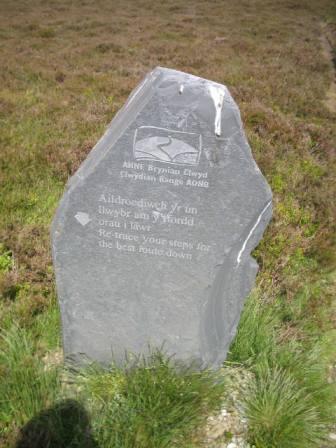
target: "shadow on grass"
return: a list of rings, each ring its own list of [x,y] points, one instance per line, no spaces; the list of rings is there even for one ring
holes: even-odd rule
[[[43,411],[32,419],[21,429],[16,443],[15,448],[64,448],[69,447],[73,448],[77,447],[86,448],[99,448],[91,433],[91,427],[88,415],[82,405],[76,401],[68,399],[61,402],[52,407]]]

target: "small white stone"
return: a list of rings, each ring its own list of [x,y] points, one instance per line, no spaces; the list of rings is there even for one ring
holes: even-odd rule
[[[231,442],[231,443],[228,444],[230,445],[227,445],[227,448],[238,448],[236,444]]]
[[[330,433],[329,435],[329,439],[335,441],[336,441],[336,434],[334,433]]]

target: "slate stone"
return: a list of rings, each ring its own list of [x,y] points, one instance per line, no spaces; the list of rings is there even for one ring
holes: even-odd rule
[[[69,182],[54,219],[52,230],[53,255],[61,313],[65,354],[80,360],[84,357],[104,363],[113,361],[123,364],[125,353],[146,354],[150,347],[160,347],[180,360],[196,362],[200,366],[217,367],[223,362],[235,333],[244,301],[254,284],[258,266],[249,254],[258,243],[271,217],[272,197],[270,189],[254,160],[243,130],[238,107],[225,86],[181,72],[163,68],[155,68],[134,91],[82,165]]]

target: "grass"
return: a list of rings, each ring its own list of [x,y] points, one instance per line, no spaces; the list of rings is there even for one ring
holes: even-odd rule
[[[23,425],[44,408],[51,405],[56,399],[58,390],[60,385],[59,377],[55,368],[45,372],[45,365],[42,359],[35,356],[35,348],[33,343],[26,330],[14,326],[2,336],[0,355],[0,360],[2,380],[0,386],[0,420],[3,424],[7,424],[12,421],[16,421],[18,425]]]
[[[320,415],[313,396],[306,392],[304,387],[298,387],[297,381],[286,370],[264,364],[256,370],[256,377],[250,388],[248,398],[246,402],[246,414],[249,420],[250,439],[256,447],[269,446],[267,447],[285,446],[289,448],[301,446],[303,447],[316,446],[323,442],[323,428]]]
[[[113,367],[107,371],[91,370],[68,376],[59,365],[60,329],[49,243],[49,225],[66,181],[83,160],[132,89],[149,70],[158,65],[184,70],[226,84],[240,107],[245,129],[255,157],[274,192],[274,215],[272,223],[254,254],[260,266],[256,289],[247,303],[229,357],[230,368],[249,371],[248,383],[240,393],[240,401],[248,420],[248,440],[258,448],[332,447],[327,433],[334,432],[335,410],[333,382],[336,376],[334,355],[336,310],[333,299],[335,290],[335,183],[334,179],[336,138],[335,119],[328,96],[333,84],[333,52],[336,47],[336,9],[333,0],[203,1],[106,1],[76,0],[72,2],[46,0],[16,1],[0,0],[0,76],[0,327],[0,446],[32,446],[32,439],[39,446],[98,446],[201,446],[206,416],[215,413],[220,399],[227,400],[234,388],[234,382],[219,387],[211,374],[204,372],[199,375],[175,370],[172,362],[156,354],[153,359],[122,372]]]
[[[257,295],[253,295],[247,302],[237,335],[230,352],[229,361],[241,364],[248,367],[253,376],[247,388],[242,395],[242,404],[249,422],[249,439],[257,447],[317,447],[326,441],[326,430],[335,417],[335,386],[326,382],[326,365],[330,356],[329,352],[332,341],[332,334],[325,335],[328,341],[301,339],[292,337],[281,340],[280,337],[283,317],[288,315],[280,306],[278,310],[273,306],[262,305]]]
[[[0,360],[3,370],[0,375],[7,380],[1,382],[0,419],[3,426],[2,436],[9,443],[21,448],[25,447],[64,446],[74,447],[93,446],[110,448],[117,447],[161,448],[169,447],[194,446],[193,441],[196,437],[197,428],[204,425],[208,415],[220,409],[224,392],[223,379],[217,373],[208,371],[199,372],[189,367],[178,365],[159,352],[153,352],[148,359],[135,359],[124,369],[113,367],[109,368],[93,365],[81,370],[69,367],[64,371],[52,357],[44,358],[37,356],[37,338],[29,332],[14,326],[2,336],[2,348],[0,352]],[[13,421],[22,428],[14,438],[9,429]]]
[[[84,373],[82,393],[87,394],[93,400],[92,413],[97,416],[94,430],[101,446],[112,447],[139,447],[144,448],[194,446],[192,440],[196,429],[204,424],[208,414],[220,410],[224,388],[222,378],[210,371],[196,372],[189,368],[177,366],[159,352],[154,352],[148,360],[139,360],[124,371],[117,369],[108,371],[98,368]]]

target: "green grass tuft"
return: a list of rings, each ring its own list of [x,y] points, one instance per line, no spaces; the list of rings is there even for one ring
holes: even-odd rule
[[[14,266],[14,262],[12,257],[12,253],[11,251],[6,249],[3,244],[0,243],[0,273],[2,272],[6,272],[10,271],[13,267]]]
[[[230,348],[228,359],[230,362],[243,363],[250,365],[257,361],[261,357],[267,358],[273,350],[275,345],[276,317],[272,308],[266,307],[259,301],[256,292],[247,301],[245,305],[238,329],[237,335]]]
[[[251,383],[244,403],[246,415],[249,422],[249,440],[258,448],[276,448],[280,447],[293,448],[301,448],[317,447],[324,439],[325,426],[321,420],[320,409],[316,404],[313,394],[308,392],[305,387],[300,385],[290,372],[278,366],[271,366],[266,363],[257,366],[255,370],[255,379]]]
[[[0,362],[0,434],[5,433],[14,420],[17,425],[22,425],[32,418],[42,410],[52,404],[58,396],[60,388],[59,372],[54,368],[46,370],[45,365],[40,357],[36,356],[36,348],[31,336],[26,330],[13,325],[11,329],[1,335]]]
[[[320,446],[325,439],[328,428],[335,418],[334,396],[336,391],[335,386],[327,383],[327,351],[326,344],[315,340],[300,342],[294,338],[279,340],[279,331],[283,316],[283,309],[263,302],[256,293],[247,300],[236,338],[232,345],[229,356],[229,361],[245,365],[253,374],[248,385],[241,394],[242,405],[249,424],[249,441],[257,448],[306,448]]]
[[[219,410],[221,405],[224,392],[223,380],[219,381],[219,376],[213,372],[208,371],[198,372],[193,369],[179,366],[158,352],[154,352],[148,359],[140,359],[124,370],[116,368],[105,370],[100,367],[95,366],[84,372],[81,377],[80,386],[81,393],[91,405],[91,411],[94,416],[94,433],[100,446],[105,447],[171,448],[192,446],[198,430],[203,428],[208,415]]]

